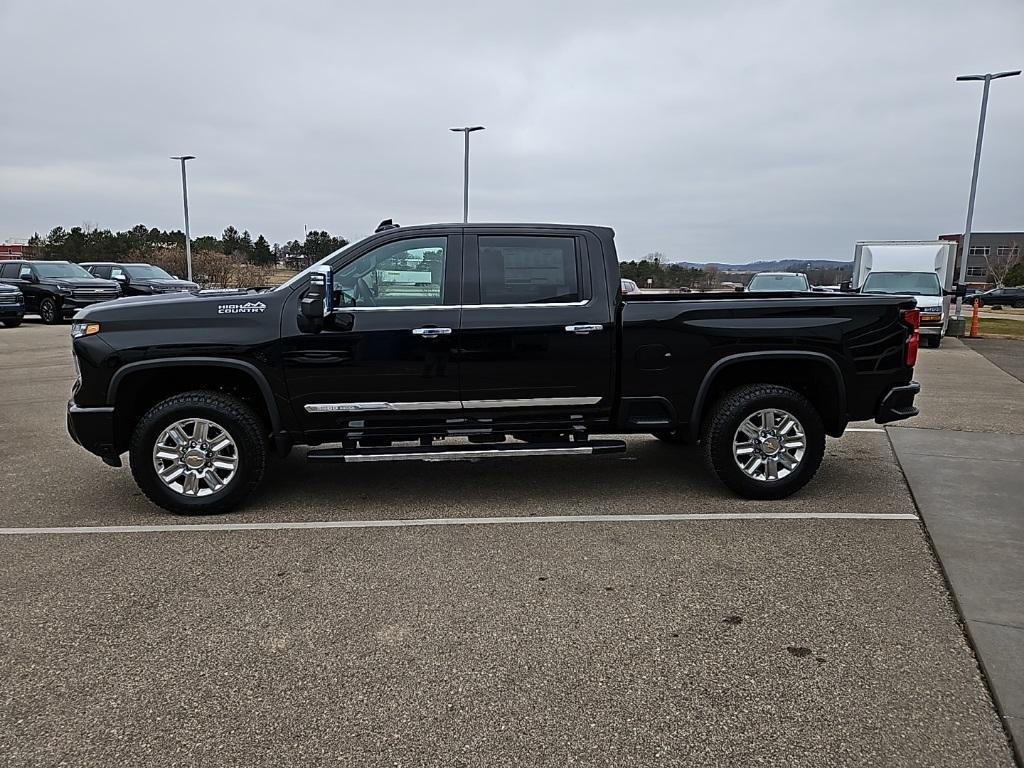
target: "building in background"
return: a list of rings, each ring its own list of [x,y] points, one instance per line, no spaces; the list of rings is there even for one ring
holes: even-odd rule
[[[32,258],[33,248],[28,245],[28,240],[13,239],[9,239],[0,244],[0,260],[23,259]]]
[[[1019,257],[1024,249],[1024,232],[971,232],[971,245],[967,263],[966,283],[969,287],[988,288],[995,286],[995,282],[990,272],[989,259],[1003,260],[1007,257]],[[952,241],[957,243],[956,274],[958,278],[962,254],[963,234],[939,235],[940,240]]]

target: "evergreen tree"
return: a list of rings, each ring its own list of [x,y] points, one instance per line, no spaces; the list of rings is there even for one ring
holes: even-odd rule
[[[253,250],[250,259],[253,262],[260,265],[272,265],[276,260],[268,242],[261,233],[253,245]]]
[[[237,230],[232,226],[228,226],[223,232],[221,240],[222,247],[221,248],[222,253],[230,255],[236,251],[241,249],[241,239]]]

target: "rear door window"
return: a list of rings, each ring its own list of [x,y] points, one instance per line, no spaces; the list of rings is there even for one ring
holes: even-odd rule
[[[19,270],[19,265],[14,263],[0,265],[0,278],[7,279],[17,279]]]
[[[480,304],[541,304],[577,302],[581,300],[579,260],[575,237],[553,236],[492,236],[482,235],[478,238],[480,297]]]

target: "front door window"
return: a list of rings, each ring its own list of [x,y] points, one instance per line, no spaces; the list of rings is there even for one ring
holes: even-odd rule
[[[334,274],[335,307],[340,310],[351,307],[441,306],[450,303],[445,290],[446,237],[427,237],[396,241],[378,247],[336,270]]]

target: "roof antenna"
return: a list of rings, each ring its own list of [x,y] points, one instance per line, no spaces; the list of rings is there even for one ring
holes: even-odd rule
[[[378,233],[392,229],[400,228],[400,225],[393,223],[393,220],[389,218],[389,219],[382,220],[373,233]]]

